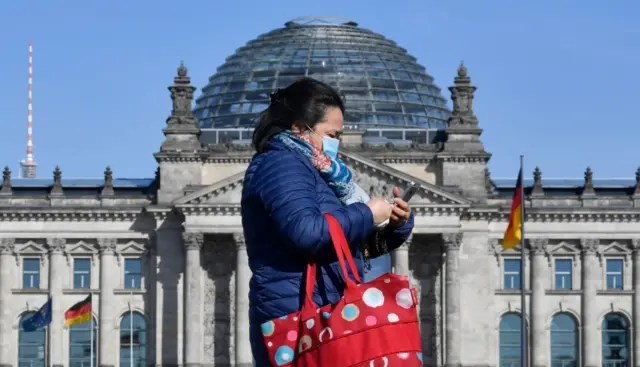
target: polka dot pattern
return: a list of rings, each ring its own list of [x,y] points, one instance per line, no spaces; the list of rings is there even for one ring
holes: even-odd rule
[[[323,346],[330,341],[347,340],[350,352],[363,353],[368,349],[358,343],[368,340],[378,340],[383,337],[389,338],[389,333],[403,333],[396,338],[391,334],[393,340],[406,340],[407,330],[418,338],[418,319],[416,309],[416,294],[410,287],[407,279],[393,274],[386,274],[368,283],[360,284],[348,298],[349,304],[343,299],[333,305],[324,306],[303,314],[300,312],[277,318],[262,324],[261,329],[273,366],[288,366],[294,364],[312,367],[321,367],[308,360],[304,356],[314,356],[318,351],[322,354]],[[385,351],[388,355],[377,354],[376,358],[362,356],[362,366],[421,366],[422,355],[415,342],[407,341],[401,349]],[[412,329],[391,329],[392,327],[401,328],[409,327]],[[310,350],[315,350],[313,354],[308,354]],[[353,339],[355,345],[350,344]]]
[[[285,345],[279,347],[276,351],[275,356],[275,361],[276,365],[281,366],[285,365],[293,361],[294,355],[294,353],[293,349]]]
[[[347,321],[353,321],[357,319],[360,313],[359,308],[353,304],[347,304],[342,311],[342,317]]]

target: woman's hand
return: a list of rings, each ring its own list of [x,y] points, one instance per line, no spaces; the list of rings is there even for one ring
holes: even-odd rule
[[[400,227],[405,224],[408,220],[410,216],[411,210],[409,204],[401,199],[400,198],[400,190],[395,186],[393,190],[394,200],[394,204],[396,204],[392,206],[392,212],[390,216],[390,220],[389,224],[392,228],[396,228]]]
[[[374,219],[374,224],[378,225],[384,222],[390,218],[392,214],[392,206],[384,199],[380,197],[374,197],[368,201],[367,205],[371,209]]]

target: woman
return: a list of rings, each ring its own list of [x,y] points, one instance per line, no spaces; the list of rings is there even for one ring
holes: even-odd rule
[[[390,204],[382,197],[371,198],[352,181],[351,172],[338,157],[339,139],[343,129],[344,104],[341,98],[329,85],[306,77],[272,94],[270,106],[261,114],[253,136],[253,144],[257,152],[246,171],[241,202],[241,213],[250,267],[253,273],[250,285],[250,333],[255,366],[270,366],[260,327],[263,322],[301,310],[301,279],[309,260],[314,259],[320,267],[314,300],[319,306],[337,302],[342,294],[344,284],[323,213],[330,213],[340,222],[352,250],[358,269],[361,275],[369,258],[379,256],[398,247],[406,240],[413,228],[413,217],[407,203],[398,198],[399,192],[394,188],[395,203]]]

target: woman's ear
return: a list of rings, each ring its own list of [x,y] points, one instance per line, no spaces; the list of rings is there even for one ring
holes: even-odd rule
[[[305,126],[295,123],[293,123],[291,128],[292,132],[296,134],[299,134],[306,130]]]

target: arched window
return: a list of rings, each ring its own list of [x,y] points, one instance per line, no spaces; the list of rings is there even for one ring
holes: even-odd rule
[[[508,313],[504,314],[500,322],[499,331],[499,351],[500,367],[520,367],[521,363],[521,336],[522,338],[521,317],[519,313]]]
[[[147,324],[144,316],[137,312],[128,312],[124,314],[120,323],[120,367],[134,366],[139,367],[146,367],[147,363],[147,337],[146,332]]]
[[[91,346],[91,328],[92,330],[91,322],[87,322],[80,324],[71,325],[69,328],[69,367],[85,367],[96,366],[98,351],[97,347],[99,344],[97,339],[98,335],[95,319],[92,319],[93,325],[93,349]],[[93,365],[91,360],[91,359],[93,359]]]
[[[574,317],[567,313],[559,313],[553,316],[551,324],[551,367],[578,367],[578,342],[577,323]]]
[[[19,367],[46,367],[46,328],[42,328],[38,330],[30,332],[24,331],[21,326],[20,327],[18,339],[19,351],[18,349],[19,363]],[[20,325],[21,325],[24,320],[32,316],[36,312],[27,312],[20,318]]]
[[[623,315],[615,313],[610,313],[605,316],[602,326],[602,358],[604,367],[629,367],[629,322]]]

